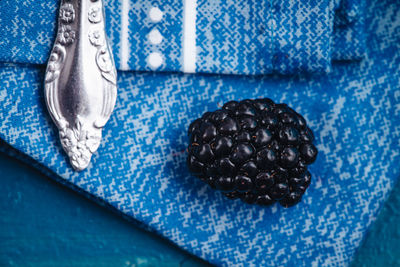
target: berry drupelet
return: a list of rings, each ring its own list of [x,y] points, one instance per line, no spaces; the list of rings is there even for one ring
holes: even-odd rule
[[[227,103],[220,109],[213,112],[207,112],[200,118],[192,122],[189,128],[190,144],[188,148],[187,164],[191,172],[214,188],[223,191],[228,198],[234,199],[239,198],[250,204],[270,205],[278,201],[281,205],[288,207],[298,203],[311,181],[311,176],[306,167],[315,161],[318,152],[313,143],[314,137],[312,132],[307,126],[305,119],[299,114],[285,104],[276,104],[271,100],[267,98],[254,100],[232,101]]]

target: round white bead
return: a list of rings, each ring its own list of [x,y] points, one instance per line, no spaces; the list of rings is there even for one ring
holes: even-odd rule
[[[161,21],[163,16],[163,12],[157,7],[152,7],[150,10],[149,15],[150,19],[154,22],[156,23]]]
[[[152,69],[156,69],[161,66],[163,62],[163,58],[161,54],[157,52],[152,52],[148,57],[148,63]]]
[[[163,37],[159,31],[160,30],[154,29],[148,34],[148,38],[151,44],[157,45],[161,43],[163,39]]]

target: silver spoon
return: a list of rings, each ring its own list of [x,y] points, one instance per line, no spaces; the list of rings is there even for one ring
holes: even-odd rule
[[[74,170],[81,171],[89,165],[92,155],[99,147],[102,135],[102,130],[109,118],[114,108],[117,94],[116,69],[105,31],[105,21],[103,0],[61,0],[58,22],[58,33],[48,63],[45,76],[45,97],[48,110],[59,130],[59,134],[62,146],[68,155]]]

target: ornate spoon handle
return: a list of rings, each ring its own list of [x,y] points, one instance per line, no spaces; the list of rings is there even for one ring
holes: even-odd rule
[[[45,76],[45,97],[48,110],[58,128],[62,146],[68,155],[74,169],[79,171],[84,169],[89,165],[92,154],[97,150],[101,141],[102,131],[112,112],[115,104],[117,92],[116,77],[116,69],[106,36],[103,6],[103,0],[61,0],[58,22],[58,33],[48,63]]]

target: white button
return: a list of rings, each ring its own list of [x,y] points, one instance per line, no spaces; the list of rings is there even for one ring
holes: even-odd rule
[[[156,68],[160,67],[163,62],[163,59],[161,54],[157,52],[152,52],[148,57],[148,63],[152,69],[156,69]]]
[[[163,37],[159,31],[158,29],[154,29],[148,34],[148,38],[151,44],[157,45],[161,43],[163,39]]]
[[[163,12],[157,7],[152,7],[150,10],[149,15],[151,20],[156,23],[161,21],[163,16]]]

